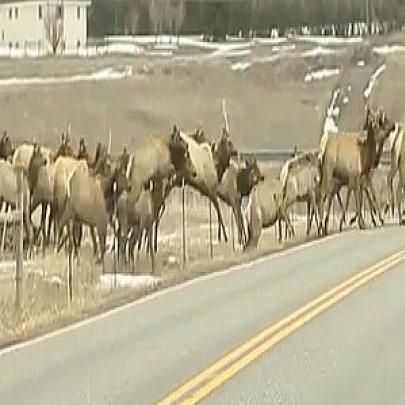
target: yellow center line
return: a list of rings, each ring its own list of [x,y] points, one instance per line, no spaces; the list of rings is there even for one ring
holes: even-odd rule
[[[319,314],[338,302],[368,282],[394,267],[405,259],[405,250],[401,250],[395,254],[360,272],[330,290],[258,334],[188,381],[156,404],[159,405],[167,405],[176,403],[189,404],[194,404],[200,401],[225,382],[271,348],[276,344],[307,323]]]

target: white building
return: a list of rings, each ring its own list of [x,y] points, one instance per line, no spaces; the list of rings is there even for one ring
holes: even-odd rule
[[[3,48],[7,47],[11,49],[37,49],[42,52],[59,52],[63,50],[71,50],[86,46],[87,39],[87,9],[91,4],[91,0],[24,0],[14,1],[0,0],[0,43]]]

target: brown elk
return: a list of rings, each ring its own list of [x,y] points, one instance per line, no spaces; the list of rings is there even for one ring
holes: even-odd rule
[[[362,208],[362,196],[365,184],[365,179],[369,176],[372,169],[376,168],[379,162],[386,137],[386,132],[382,137],[379,132],[380,124],[367,108],[366,131],[366,137],[362,136],[362,132],[329,135],[325,143],[321,162],[322,193],[324,197],[324,203],[326,210],[322,216],[323,222],[323,231],[327,235],[330,210],[333,197],[336,190],[336,179],[343,185],[347,185],[350,193],[355,192],[357,221],[360,229],[364,229],[365,225],[361,210]],[[322,212],[325,210],[322,205]]]
[[[286,223],[289,230],[292,234],[294,233],[291,224],[287,215],[286,207],[283,196],[283,188],[281,180],[269,177],[265,177],[263,181],[258,183],[251,191],[248,209],[248,241],[244,249],[257,248],[260,237],[263,229],[278,224],[279,230],[279,241],[281,241],[282,232],[281,227],[282,220]]]

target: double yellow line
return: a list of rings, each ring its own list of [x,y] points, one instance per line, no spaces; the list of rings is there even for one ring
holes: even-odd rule
[[[393,268],[405,260],[405,250],[401,250],[395,254],[358,273],[307,304],[263,331],[243,344],[185,383],[157,403],[157,405],[169,405],[178,404],[189,405],[196,404],[261,356],[282,340],[323,312],[360,288],[367,283]]]

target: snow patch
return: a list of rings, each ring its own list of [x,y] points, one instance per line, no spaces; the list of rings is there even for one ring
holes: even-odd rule
[[[236,57],[243,57],[248,56],[252,53],[250,49],[234,49],[236,50],[230,49],[221,49],[219,50],[214,52],[209,55],[210,58],[223,57],[229,58]]]
[[[331,55],[336,54],[339,52],[336,50],[319,46],[312,49],[305,51],[302,53],[302,57],[315,57],[323,55]]]
[[[145,55],[149,56],[166,57],[171,57],[173,56],[173,52],[169,50],[168,51],[160,50],[154,50],[150,51],[147,51],[146,50]]]
[[[231,70],[233,71],[237,71],[242,72],[247,70],[251,65],[251,63],[249,62],[237,62],[231,66]]]
[[[263,45],[277,45],[282,44],[287,42],[287,38],[281,37],[277,37],[279,38],[255,38],[254,42]]]
[[[364,95],[365,99],[369,99],[370,96],[378,79],[378,78],[386,69],[386,65],[384,64],[380,65],[371,77],[367,86],[365,90],[364,91]]]
[[[273,52],[281,52],[294,51],[296,49],[296,45],[294,44],[290,45],[281,45],[273,46],[272,49]]]
[[[79,82],[94,81],[119,80],[133,76],[132,66],[128,65],[121,69],[117,69],[110,67],[105,68],[93,73],[84,74],[69,76],[33,77],[13,77],[0,79],[0,87],[32,85],[66,84]]]
[[[262,64],[271,63],[276,61],[280,59],[280,55],[278,54],[275,55],[262,57],[256,57],[252,58],[252,64]]]
[[[96,46],[90,46],[83,48],[68,50],[64,51],[64,55],[78,56],[85,57],[91,57],[100,56],[108,54],[122,54],[137,55],[141,54],[145,51],[138,46],[134,44],[128,43],[111,43],[106,45]]]
[[[310,42],[322,45],[326,45],[331,44],[331,45],[342,44],[355,44],[363,42],[363,38],[361,37],[357,37],[345,38],[333,36],[312,36],[309,35],[305,36],[297,36],[294,38],[300,41]]]
[[[405,52],[405,46],[401,45],[386,45],[382,46],[376,47],[373,48],[373,52],[379,55],[385,55],[395,53]]]
[[[100,276],[98,288],[102,290],[109,290],[113,288],[127,288],[143,290],[145,289],[150,290],[156,289],[161,283],[161,279],[154,277],[150,275],[135,275],[137,276],[126,274],[105,274]]]
[[[41,57],[46,55],[46,50],[41,48],[35,47],[20,48],[18,49],[14,48],[10,48],[7,46],[1,46],[0,49],[0,57],[19,58],[25,58],[23,57],[34,58]]]
[[[320,69],[322,70],[318,70],[307,73],[304,79],[305,82],[310,82],[320,80],[338,75],[340,71],[339,69]]]
[[[338,98],[340,94],[341,90],[340,89],[336,89],[333,94],[331,102],[327,110],[323,131],[323,135],[338,133],[338,127],[336,123],[336,122],[339,117],[340,113],[340,109],[337,105]]]

